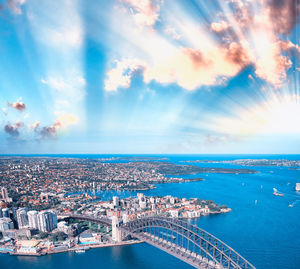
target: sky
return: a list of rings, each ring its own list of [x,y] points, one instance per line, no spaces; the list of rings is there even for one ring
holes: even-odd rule
[[[106,0],[0,0],[0,154],[104,153],[174,154],[300,154],[300,99],[299,82],[300,66],[299,25],[300,1],[294,0]]]

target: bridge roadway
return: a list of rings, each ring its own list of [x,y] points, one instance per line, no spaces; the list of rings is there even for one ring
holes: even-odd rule
[[[204,269],[255,269],[255,267],[230,247],[220,240],[196,226],[190,224],[184,220],[178,219],[160,217],[156,216],[157,217],[146,217],[125,223],[121,223],[118,227],[122,232],[123,234],[128,235],[141,240],[158,248],[178,258],[196,268]],[[105,217],[98,217],[83,215],[69,214],[64,217],[67,217],[104,224],[104,225],[112,226],[112,221]]]

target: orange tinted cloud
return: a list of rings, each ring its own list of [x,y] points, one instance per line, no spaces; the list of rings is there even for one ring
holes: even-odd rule
[[[213,32],[220,33],[225,31],[229,28],[229,24],[225,21],[220,21],[222,22],[213,22],[211,25],[211,29]]]
[[[4,131],[12,137],[18,137],[20,134],[19,129],[24,126],[24,123],[20,122],[16,122],[16,123],[12,125],[9,123],[4,126]]]
[[[155,65],[146,67],[144,73],[145,82],[149,82],[152,80],[162,83],[176,83],[180,86],[188,90],[193,90],[203,85],[213,85],[223,83],[224,78],[231,77],[237,74],[243,68],[247,61],[246,62],[247,57],[242,54],[242,58],[240,59],[235,55],[236,45],[228,48],[214,47],[209,50],[203,52],[199,50],[188,48],[182,48],[169,58],[162,62],[159,62]]]
[[[15,103],[9,103],[8,101],[7,105],[14,108],[19,111],[24,111],[26,108],[26,106],[21,100],[20,98],[19,101],[13,102]]]
[[[270,14],[270,18],[272,19],[273,26],[276,32],[280,34],[289,34],[297,23],[299,22],[300,4],[299,0],[268,0],[267,3],[267,8]]]

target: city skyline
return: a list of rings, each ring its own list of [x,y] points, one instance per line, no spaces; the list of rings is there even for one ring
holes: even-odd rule
[[[2,75],[0,82],[0,140],[0,150],[1,154],[98,153],[170,154],[177,153],[200,154],[247,153],[299,154],[300,131],[299,56],[299,1],[294,0],[212,1],[123,0],[86,2],[79,0],[74,1],[0,0],[0,71]]]

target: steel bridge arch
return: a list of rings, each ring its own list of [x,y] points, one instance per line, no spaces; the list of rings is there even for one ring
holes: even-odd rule
[[[183,220],[160,217],[148,217],[128,222],[120,225],[122,231],[157,247],[182,260],[197,268],[212,268],[245,269],[255,269],[255,267],[230,247],[223,242],[212,235],[201,229],[196,226],[190,224]],[[171,232],[170,237],[175,233],[178,239],[186,238],[191,244],[191,246],[184,247],[183,240],[181,240],[182,246],[174,244],[168,235],[165,239],[159,237],[160,233],[156,234],[153,232],[153,228],[160,228],[165,230]]]
[[[190,224],[184,220],[179,219],[160,217],[157,216],[153,217],[146,217],[125,223],[121,223],[118,228],[125,234],[137,238],[158,248],[172,255],[197,268],[205,269],[255,269],[255,267],[230,247],[214,236],[194,225]],[[104,217],[97,217],[85,215],[73,214],[64,214],[65,217],[104,224],[108,226],[112,225],[111,219]],[[179,239],[179,237],[184,238],[189,242],[193,248],[181,246],[168,239],[175,233]],[[163,229],[172,233],[167,235],[165,239],[151,230],[156,228]],[[198,247],[198,251],[195,251],[194,246]]]

